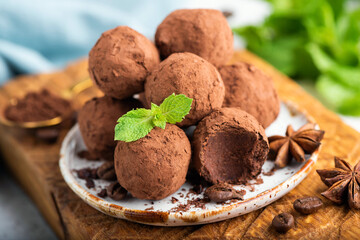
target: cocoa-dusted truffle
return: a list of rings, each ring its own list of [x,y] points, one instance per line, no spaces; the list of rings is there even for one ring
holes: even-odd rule
[[[167,124],[165,130],[160,128],[155,128],[145,137],[133,142],[127,142],[119,141],[115,150],[115,167],[117,178],[120,184],[135,197],[141,199],[148,199],[155,200],[162,199],[170,195],[179,189],[185,181],[186,175],[191,157],[191,148],[190,143],[183,130],[175,125]]]
[[[141,107],[141,103],[135,99],[118,100],[107,96],[99,98],[94,98],[86,102],[78,114],[78,120],[79,126],[84,142],[92,156],[108,160],[113,160],[114,150],[116,145],[116,141],[114,141],[114,129],[118,119],[120,117],[127,112],[135,108]]]
[[[271,78],[264,74],[261,70],[250,64],[242,62],[239,62],[232,65],[224,66],[218,69],[221,75],[225,85],[226,91],[223,107],[238,107],[254,116],[264,128],[268,127],[278,116],[280,109],[280,104],[279,99]]]
[[[268,140],[266,136],[263,128],[254,117],[238,108],[222,108],[213,112],[202,120],[198,125],[194,133],[193,142],[193,147],[194,155],[193,160],[194,166],[197,170],[206,180],[215,184],[224,182],[229,183],[242,184],[247,182],[248,180],[253,179],[259,174],[268,154],[269,148]]]
[[[106,95],[120,99],[128,98],[134,94],[143,91],[143,86],[147,75],[158,65],[160,60],[158,52],[153,43],[144,36],[132,29],[126,26],[120,26],[104,32],[100,38],[92,49],[89,54],[89,72],[91,77],[95,83]]]
[[[169,14],[158,27],[156,33],[155,38],[156,44],[162,57],[165,58],[173,53],[180,52],[190,52],[200,56],[216,66],[222,65],[229,61],[233,53],[233,37],[231,29],[225,17],[220,11],[211,9],[183,9],[181,10],[177,10]]]
[[[195,124],[212,111],[213,109],[220,108],[223,102],[225,91],[224,85],[220,75],[215,67],[211,64],[197,55],[190,53],[175,53],[162,62],[160,64],[148,77],[145,84],[145,95],[147,103],[146,105],[150,107],[150,103],[161,104],[164,99],[173,93],[178,94],[183,94],[193,99],[192,107],[190,112],[181,123],[177,124],[180,126],[189,126]]]

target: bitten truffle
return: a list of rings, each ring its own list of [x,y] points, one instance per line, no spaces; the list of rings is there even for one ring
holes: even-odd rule
[[[145,96],[148,107],[150,103],[161,104],[164,99],[173,93],[178,94],[183,94],[193,99],[192,107],[189,113],[182,122],[177,125],[182,126],[189,126],[195,124],[208,114],[213,110],[222,106],[225,93],[225,88],[220,75],[216,68],[210,63],[195,54],[189,53],[175,53],[162,62],[160,64],[148,77],[145,84]]]
[[[208,181],[215,184],[220,183],[224,183],[245,184],[248,180],[256,178],[260,172],[269,151],[269,144],[263,128],[254,117],[238,108],[222,108],[213,112],[202,120],[198,125],[194,133],[193,142],[193,163],[196,170]]]
[[[155,128],[145,137],[133,142],[128,142],[119,141],[115,150],[115,168],[118,181],[123,187],[135,197],[141,199],[146,199],[155,200],[162,199],[170,195],[179,189],[184,183],[191,157],[191,148],[190,143],[183,130],[175,125],[167,124],[165,130],[160,128]]]
[[[143,91],[144,82],[148,74],[159,64],[160,58],[157,50],[154,44],[144,36],[132,29],[126,26],[120,26],[103,33],[100,38],[92,49],[89,54],[89,72],[90,76],[98,87],[102,91],[107,95],[119,99],[124,99],[132,96],[132,95]]]
[[[166,58],[173,53],[180,52],[190,52],[198,55],[216,66],[220,66],[229,61],[233,53],[233,37],[231,29],[225,17],[220,11],[211,9],[183,9],[181,10],[177,10],[169,14],[158,27],[155,36],[155,41],[162,58]]]
[[[239,62],[232,65],[225,66],[218,68],[224,82],[226,90],[225,95],[225,99],[223,105],[225,107],[238,107],[254,116],[264,128],[268,127],[278,116],[280,109],[280,103],[279,98],[274,86],[271,78],[264,74],[261,70],[250,64],[242,62]]]
[[[118,100],[107,96],[99,98],[94,98],[86,102],[78,114],[78,120],[79,126],[84,142],[92,156],[108,160],[113,160],[115,145],[116,147],[116,142],[114,139],[114,129],[117,122],[118,118],[132,109],[141,107],[141,103],[135,99]]]

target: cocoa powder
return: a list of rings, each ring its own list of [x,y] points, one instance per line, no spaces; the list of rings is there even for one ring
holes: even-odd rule
[[[26,94],[24,98],[18,99],[16,104],[7,106],[4,112],[5,117],[9,120],[17,122],[28,122],[49,120],[50,119],[61,116],[62,117],[68,116],[72,111],[70,102],[49,92],[48,90],[44,89],[39,92],[30,92]]]

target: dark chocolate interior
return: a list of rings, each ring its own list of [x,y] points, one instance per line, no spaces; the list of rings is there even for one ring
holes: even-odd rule
[[[219,182],[245,182],[249,178],[254,167],[253,165],[257,165],[256,161],[253,157],[254,146],[257,139],[255,134],[239,129],[228,129],[230,130],[218,132],[209,137],[206,148],[204,150],[204,159],[206,159],[204,166],[213,178]]]

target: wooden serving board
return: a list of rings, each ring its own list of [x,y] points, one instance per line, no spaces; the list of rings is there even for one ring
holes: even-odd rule
[[[319,212],[308,216],[302,216],[293,210],[292,204],[295,199],[308,195],[319,196],[326,188],[314,170],[308,176],[300,185],[281,199],[265,208],[246,215],[220,222],[206,225],[183,227],[160,227],[148,226],[117,219],[104,215],[86,204],[67,187],[60,173],[58,164],[61,141],[68,130],[62,130],[61,136],[55,144],[47,144],[40,141],[28,134],[18,130],[0,126],[0,147],[6,163],[11,171],[36,204],[59,238],[64,239],[214,239],[313,239],[358,239],[360,235],[360,210],[356,211],[344,206],[337,206],[323,198],[325,205]],[[347,159],[354,164],[360,157],[360,134],[342,122],[340,118],[308,94],[297,84],[257,57],[246,51],[240,51],[235,53],[232,61],[246,61],[257,66],[272,77],[282,100],[296,102],[301,109],[306,111],[316,119],[322,129],[326,131],[316,168],[333,167],[333,156],[337,156]],[[0,112],[11,98],[23,96],[26,92],[44,87],[59,94],[65,89],[87,77],[87,60],[82,60],[57,73],[20,77],[8,83],[0,89]],[[291,212],[295,217],[295,228],[284,234],[278,234],[270,226],[273,217],[282,212]],[[94,88],[86,91],[76,98],[77,107],[92,96],[100,95],[99,91]]]

